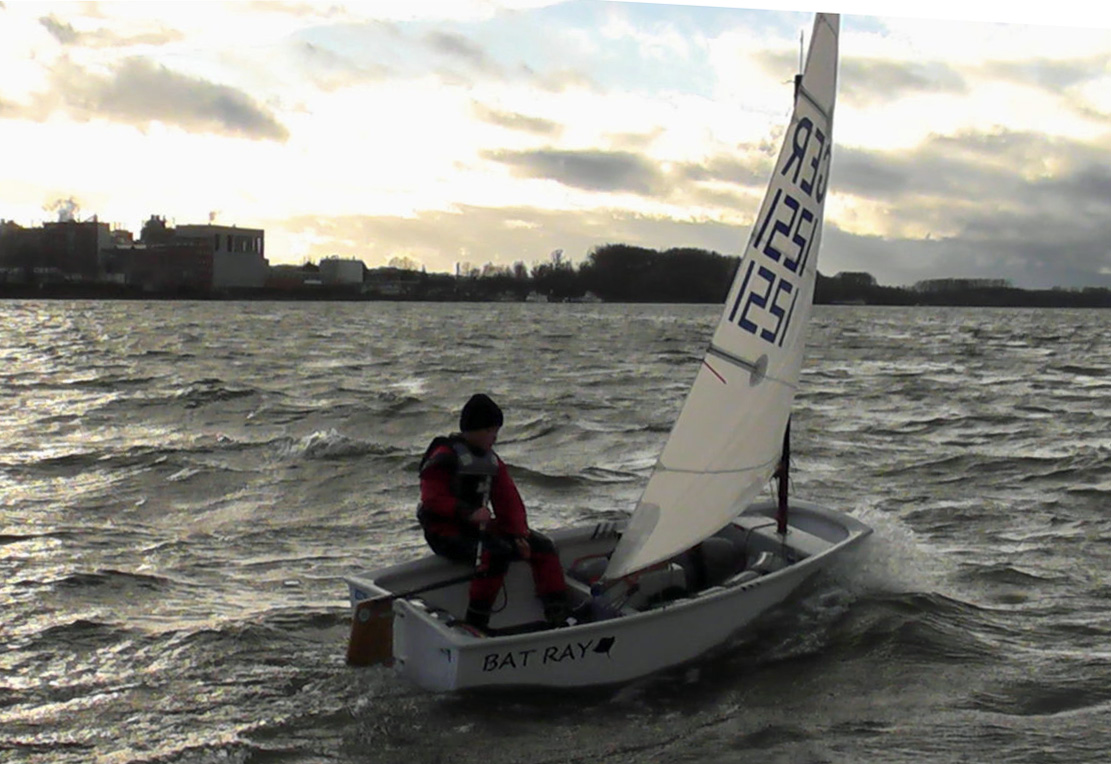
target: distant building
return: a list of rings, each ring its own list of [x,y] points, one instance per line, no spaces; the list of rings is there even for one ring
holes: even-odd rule
[[[174,237],[174,229],[168,226],[164,217],[153,215],[143,224],[140,234],[140,242],[146,246],[162,244],[166,244],[172,241]]]
[[[321,277],[319,267],[311,263],[307,263],[303,265],[294,265],[282,264],[270,266],[269,275],[266,285],[270,289],[297,290],[307,287],[321,287]]]
[[[164,217],[151,216],[143,226],[139,244],[128,231],[114,230],[94,218],[90,221],[63,220],[36,228],[24,228],[14,223],[0,220],[0,282],[29,284],[102,282],[133,286],[149,291],[208,291],[235,288],[260,288],[266,285],[270,271],[264,252],[264,230],[226,226],[204,225],[168,226]]]
[[[199,225],[169,226],[163,216],[151,216],[143,225],[138,246],[130,241],[131,237],[112,232],[115,246],[105,250],[102,256],[102,274],[105,281],[131,286],[154,292],[204,292],[232,288],[260,288],[266,286],[271,270],[264,256],[264,231],[260,229],[246,229],[233,226]]]
[[[112,239],[108,224],[94,221],[67,221],[44,224],[42,251],[43,265],[57,269],[67,276],[67,280],[94,282],[98,279],[102,270],[102,251],[112,246]]]
[[[329,257],[321,261],[319,265],[319,274],[323,284],[331,286],[361,286],[364,280],[365,266],[361,260],[355,259],[344,259],[337,257]]]
[[[106,252],[105,280],[141,289],[150,292],[206,292],[210,290],[213,276],[213,256],[210,243],[198,240],[179,240],[161,244],[121,246]]]
[[[203,225],[184,225],[174,228],[174,239],[194,239],[211,242],[213,258],[212,277],[212,288],[216,290],[232,288],[263,288],[269,276],[269,264],[264,255],[264,231],[260,229],[248,229],[231,226]]]
[[[32,280],[35,266],[39,258],[38,254],[41,249],[42,229],[26,229],[11,221],[0,221],[0,281],[19,283]]]
[[[112,235],[107,224],[94,220],[81,222],[69,220],[44,224],[41,228],[25,228],[6,222],[0,229],[0,268],[3,272],[5,281],[25,283],[66,282],[94,282],[99,280],[102,270],[102,251],[112,246]]]

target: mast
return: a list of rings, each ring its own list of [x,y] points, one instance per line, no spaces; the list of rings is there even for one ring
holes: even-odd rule
[[[804,64],[804,32],[800,29],[799,62],[798,71],[794,78],[794,95],[797,101],[799,89],[800,88],[803,76]]]
[[[790,451],[790,417],[785,430],[781,458],[775,476],[778,482],[778,504],[776,516],[777,526],[777,532],[781,535],[785,535],[787,531],[788,517],[788,494]]]

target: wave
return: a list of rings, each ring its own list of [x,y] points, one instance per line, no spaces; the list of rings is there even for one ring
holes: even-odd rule
[[[107,390],[115,391],[121,388],[146,386],[161,381],[159,377],[153,376],[132,376],[116,374],[100,374],[91,378],[80,378],[69,380],[63,383],[63,387],[74,389]]]
[[[32,533],[8,533],[0,534],[0,545],[16,544],[24,542],[37,542],[43,539],[53,539],[65,541],[75,539],[85,538],[88,533],[88,527],[84,526],[79,530],[70,531],[57,529],[48,531]]]
[[[107,471],[120,470],[163,463],[171,456],[180,452],[176,449],[151,446],[131,446],[124,449],[117,450],[110,447],[99,449],[80,450],[41,458],[26,463],[26,467],[39,471],[50,473],[83,473],[89,470]]]
[[[258,658],[244,657],[267,655],[266,662],[274,662],[274,646],[288,643],[298,635],[310,631],[326,631],[350,626],[350,614],[347,607],[328,608],[304,606],[271,609],[261,613],[202,626],[164,632],[158,635],[160,661],[168,665],[212,666],[222,669],[227,662],[256,663]]]
[[[143,411],[163,407],[183,407],[188,410],[200,409],[212,405],[256,397],[262,392],[253,386],[239,387],[214,378],[197,380],[187,384],[167,387],[162,378],[146,378],[129,378],[122,380],[106,380],[104,384],[94,380],[83,384],[99,389],[114,391],[120,393],[94,407],[91,412],[100,416],[114,418],[124,411],[129,416],[141,415]],[[140,387],[141,389],[122,392],[121,387]]]
[[[1029,418],[1007,414],[971,414],[955,411],[951,411],[924,417],[906,417],[899,420],[870,427],[869,432],[881,435],[923,435],[950,429],[959,434],[962,439],[969,442],[978,442],[990,440],[1000,437],[1017,437],[1027,432],[1033,432]]]
[[[682,349],[665,349],[658,352],[655,356],[655,360],[670,366],[692,366],[701,362],[702,358],[701,354]]]
[[[169,587],[173,583],[170,579],[159,576],[109,569],[104,569],[93,572],[81,572],[73,573],[54,582],[54,586],[66,588],[101,587],[131,588],[135,587],[154,590],[161,590]]]
[[[995,639],[987,636],[997,629],[983,608],[935,593],[909,593],[869,598],[854,604],[851,618],[838,627],[835,639],[856,653],[888,656],[902,660],[913,659],[929,661],[942,660],[949,662],[989,661],[996,656]]]
[[[332,608],[293,607],[268,611],[261,618],[261,625],[269,629],[274,629],[286,634],[310,630],[323,630],[349,627],[351,616],[348,608]]]
[[[599,467],[586,467],[581,474],[582,481],[593,483],[630,483],[644,481],[645,475],[641,473],[613,468]]]
[[[1064,489],[1070,498],[1077,498],[1104,499],[1111,494],[1111,484],[1105,483],[1100,485],[1078,486],[1071,486]]]
[[[1111,688],[1106,681],[1110,668],[1106,660],[1096,658],[1088,660],[1069,660],[1049,670],[1050,676],[1026,676],[1002,683],[996,689],[974,692],[968,705],[973,709],[1014,716],[1030,717],[1068,714],[1096,708],[1103,710],[1111,703]]]
[[[569,490],[593,484],[614,484],[639,482],[645,479],[645,474],[625,469],[599,466],[587,466],[577,473],[550,473],[514,464],[511,468],[515,480],[519,483],[533,487],[560,491]]]
[[[37,734],[33,738],[23,739],[6,736],[0,740],[0,749],[8,749],[14,751],[16,755],[16,760],[20,760],[20,752],[31,758],[40,754],[46,756],[43,761],[55,759],[59,752],[66,751],[88,753],[88,760],[93,760],[97,744],[93,742],[84,742],[72,740],[63,740],[45,738],[42,734]]]
[[[656,432],[652,425],[614,422],[602,422],[586,420],[579,420],[575,422],[575,426],[588,433],[617,434],[630,434],[642,432]]]
[[[376,396],[374,409],[378,414],[387,416],[407,413],[417,409],[423,410],[427,405],[423,398],[413,390],[398,391],[388,390],[380,393]]]
[[[1063,467],[1061,461],[1068,461],[1067,455],[1050,453],[1036,454],[1020,454],[1002,451],[998,454],[986,453],[952,453],[930,457],[923,460],[901,465],[892,470],[892,474],[923,472],[932,475],[939,475],[939,482],[950,483],[966,479],[970,473],[983,479],[989,476],[1002,476],[1022,482],[1075,476],[1092,467]]]
[[[401,449],[372,442],[355,439],[339,433],[335,428],[323,431],[317,431],[300,438],[279,438],[274,442],[281,457],[287,459],[322,460],[355,458],[369,456],[392,456],[407,455]]]
[[[111,443],[99,448],[77,447],[70,453],[55,453],[27,461],[21,466],[33,472],[49,475],[71,475],[84,477],[94,472],[121,477],[152,469],[163,471],[168,482],[184,482],[198,475],[218,470],[236,471],[236,464],[242,462],[242,456],[262,450],[283,459],[324,459],[369,456],[395,456],[403,453],[400,449],[342,435],[335,428],[315,432],[303,437],[281,436],[260,440],[232,436],[222,432],[213,434],[179,433],[180,443],[154,443],[120,448]]]
[[[30,641],[40,647],[48,649],[52,652],[63,646],[74,648],[94,649],[116,644],[134,636],[132,632],[117,625],[86,618],[77,618],[69,622],[56,624],[41,630],[32,636]]]
[[[1094,377],[1099,378],[1108,376],[1110,370],[1106,367],[1099,367],[1083,366],[1071,364],[1058,365],[1049,365],[1048,370],[1070,375],[1077,376]]]
[[[136,354],[132,354],[132,357],[147,359],[156,358],[168,358],[186,360],[192,359],[196,357],[194,353],[187,352],[152,349],[148,349]]]
[[[511,468],[514,479],[518,484],[525,485],[535,488],[544,488],[554,490],[569,490],[584,483],[578,475],[562,474],[552,474],[514,464]]]
[[[1066,575],[1041,575],[1022,569],[1008,563],[996,563],[967,568],[960,576],[967,580],[985,582],[993,584],[1017,587],[1024,589],[1047,583],[1067,583],[1070,578]]]
[[[187,388],[176,393],[173,397],[185,403],[187,409],[197,408],[214,403],[228,401],[257,395],[259,391],[254,388],[237,388],[226,386],[220,379],[203,379],[190,384]]]
[[[513,444],[534,441],[556,433],[562,429],[561,425],[555,423],[546,417],[541,416],[513,425],[511,437],[498,440],[502,444]]]

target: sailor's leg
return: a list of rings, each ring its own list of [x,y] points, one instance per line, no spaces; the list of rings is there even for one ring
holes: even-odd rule
[[[545,617],[550,623],[561,624],[568,618],[571,612],[568,590],[555,544],[548,537],[534,531],[529,534],[528,541],[531,552],[529,560],[537,595],[544,604]]]
[[[475,576],[470,585],[468,610],[465,619],[467,623],[483,629],[488,626],[493,607],[503,583],[510,562],[514,555],[512,544],[495,537],[487,537],[483,539],[481,553],[478,557]]]
[[[465,535],[445,536],[425,531],[425,539],[434,553],[456,562],[472,563],[476,560],[478,537]]]

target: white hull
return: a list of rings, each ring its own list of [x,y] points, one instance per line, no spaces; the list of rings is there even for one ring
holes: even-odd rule
[[[719,584],[648,607],[630,600],[610,619],[507,636],[475,636],[455,624],[465,611],[468,584],[464,582],[394,602],[393,654],[398,671],[418,685],[436,691],[506,686],[582,687],[622,683],[693,660],[721,644],[768,609],[775,606],[837,554],[864,539],[872,530],[849,516],[805,502],[791,503],[791,526],[785,542],[775,532],[772,502],[754,504],[716,536],[728,538],[744,551],[749,567],[764,552],[787,558],[785,567],[767,573],[740,569]],[[433,556],[348,579],[352,605],[366,599],[410,590],[466,573],[466,568]],[[490,621],[495,630],[537,621],[541,614],[526,564],[514,563],[506,580],[505,607]],[[553,532],[565,569],[579,559],[610,553],[620,532],[613,522]],[[590,599],[589,587],[569,576],[567,580],[578,603]]]

